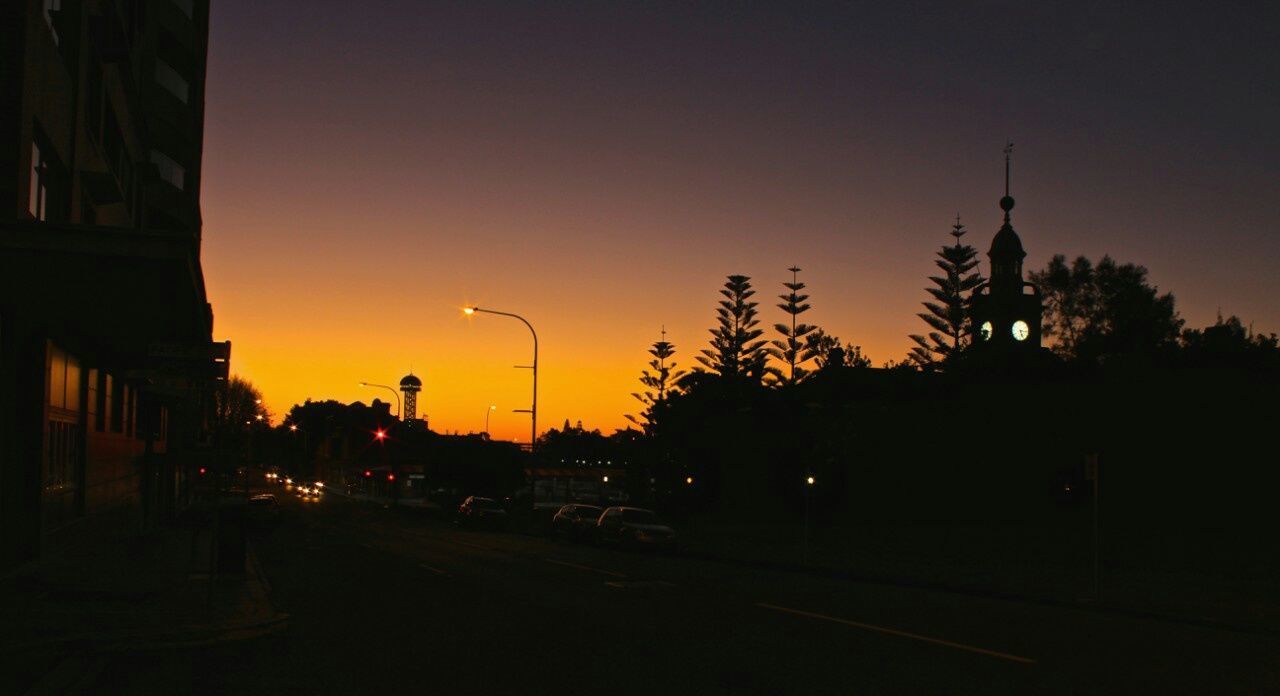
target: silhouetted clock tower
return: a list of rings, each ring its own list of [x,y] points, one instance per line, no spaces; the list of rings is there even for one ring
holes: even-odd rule
[[[1039,289],[1023,279],[1022,262],[1026,255],[1019,237],[1011,225],[1010,213],[1014,206],[1014,200],[1009,194],[1009,164],[1012,147],[1011,143],[1005,148],[1006,170],[1006,192],[999,205],[1005,214],[1003,224],[993,239],[988,255],[990,264],[990,279],[975,289],[971,298],[970,313],[975,348],[982,350],[998,350],[1029,354],[1039,353],[1041,342],[1042,303]]]

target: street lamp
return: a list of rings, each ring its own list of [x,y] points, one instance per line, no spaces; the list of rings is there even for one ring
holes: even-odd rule
[[[531,453],[536,447],[537,394],[538,344],[537,334],[531,324],[524,318],[517,314],[481,308],[472,306],[462,308],[465,315],[471,316],[478,312],[514,318],[524,323],[531,333],[533,338],[533,361],[531,366],[515,366],[532,370],[533,386],[532,404],[530,409],[516,409],[512,412],[526,412],[531,414],[531,428],[530,449]]]
[[[397,420],[399,420],[401,411],[400,398],[399,392],[387,385],[364,382],[359,382],[360,386],[380,388],[386,389],[392,393],[396,400],[396,407],[397,405],[396,416]]]
[[[486,422],[484,432],[487,438],[489,438],[490,432],[489,425],[489,421],[491,413],[496,410],[496,405],[490,405],[486,411]]]
[[[804,500],[804,520],[803,549],[802,553],[803,559],[803,564],[807,565],[809,561],[809,542],[811,519],[812,495],[812,491],[816,483],[816,478],[810,474],[805,479],[806,486]]]

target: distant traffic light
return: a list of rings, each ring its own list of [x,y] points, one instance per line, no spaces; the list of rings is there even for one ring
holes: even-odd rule
[[[364,477],[369,478],[373,475],[372,474],[371,470],[365,470],[364,473]]]
[[[198,468],[198,473],[201,475],[205,475],[207,472],[207,468],[202,466]]]
[[[394,481],[395,479],[395,475],[391,473],[390,472],[387,476],[387,480],[390,481]]]

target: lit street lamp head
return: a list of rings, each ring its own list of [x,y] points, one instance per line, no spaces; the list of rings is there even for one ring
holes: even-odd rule
[[[466,315],[470,316],[474,314],[477,308],[468,306],[469,307],[464,307],[462,311]]]

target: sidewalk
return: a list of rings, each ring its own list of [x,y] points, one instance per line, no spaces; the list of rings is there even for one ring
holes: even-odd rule
[[[282,628],[287,617],[274,611],[267,597],[268,588],[249,549],[246,572],[214,573],[217,525],[213,503],[190,509],[171,525],[139,532],[122,522],[86,518],[66,534],[68,541],[39,559],[0,576],[0,686],[3,693],[54,692],[62,689],[63,672],[80,670],[112,653],[141,651],[246,638]]]

